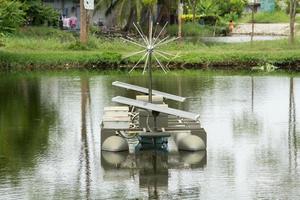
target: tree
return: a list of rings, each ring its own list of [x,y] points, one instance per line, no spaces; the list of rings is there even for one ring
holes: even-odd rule
[[[18,1],[2,0],[0,0],[0,33],[3,32],[13,32],[17,30],[25,21],[25,16],[26,14],[22,8],[23,6],[23,4]]]
[[[126,30],[130,29],[132,22],[137,21],[139,21],[141,17],[141,13],[143,8],[143,1],[141,0],[113,0],[115,1],[109,0],[98,0],[96,3],[96,7],[95,5],[96,10],[99,10],[104,8],[105,12],[105,16],[108,16],[116,13],[118,17],[117,16],[117,21],[118,25],[119,25]]]
[[[49,6],[44,5],[42,1],[43,0],[18,0],[23,3],[22,9],[26,12],[26,19],[28,24],[33,25],[44,25],[46,22],[48,25],[52,25],[56,26],[58,25],[59,13],[53,8]]]
[[[291,0],[289,1],[290,5],[290,11],[289,9],[290,20],[290,42],[292,45],[295,41],[295,26],[296,16],[296,12],[297,4],[298,4],[297,0]]]
[[[201,13],[206,19],[208,21],[214,26],[214,31],[213,35],[215,36],[216,30],[216,26],[218,22],[220,19],[221,10],[217,2],[210,0],[202,0],[200,4],[199,5],[198,9],[199,13]]]
[[[197,6],[199,4],[200,0],[187,0],[187,2],[188,6],[192,8],[192,13],[193,17],[192,18],[192,22],[195,23],[196,16]]]

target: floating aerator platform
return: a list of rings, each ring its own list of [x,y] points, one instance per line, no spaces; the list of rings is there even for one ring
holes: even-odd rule
[[[156,94],[160,94],[160,96],[157,95],[153,96],[152,103],[148,103],[148,89],[142,87],[120,82],[113,82],[113,85],[143,93],[145,95],[137,95],[136,99],[132,99],[120,96],[114,97],[111,101],[125,105],[123,106],[105,107],[101,131],[101,138],[102,150],[107,151],[127,151],[129,147],[127,140],[133,138],[137,138],[138,141],[137,148],[141,149],[149,149],[153,148],[160,149],[167,149],[168,142],[168,138],[172,136],[176,143],[179,150],[196,151],[206,149],[206,131],[201,127],[199,119],[201,115],[168,107],[168,105],[164,103],[164,99],[169,99],[182,101],[186,98],[162,92],[155,91]]]
[[[123,105],[124,106],[104,107],[104,114],[101,129],[101,149],[104,151],[110,151],[114,152],[123,151],[128,151],[130,147],[127,142],[134,140],[138,142],[134,146],[139,150],[150,149],[168,149],[169,136],[173,138],[179,150],[197,151],[206,149],[206,133],[199,123],[200,115],[195,113],[188,112],[168,107],[165,103],[163,99],[175,100],[173,101],[184,102],[186,98],[163,92],[152,89],[152,58],[166,74],[169,70],[168,66],[164,66],[157,57],[162,57],[166,59],[170,59],[171,54],[157,49],[161,46],[177,39],[166,37],[160,40],[160,37],[167,24],[166,23],[156,37],[155,34],[157,29],[153,32],[153,22],[151,13],[150,11],[149,22],[149,36],[144,35],[142,30],[136,25],[134,25],[140,35],[143,42],[142,44],[138,41],[128,37],[124,40],[144,49],[131,54],[130,56],[141,54],[143,55],[136,64],[129,72],[133,71],[143,59],[144,61],[143,75],[147,70],[148,74],[148,88],[134,85],[117,81],[112,83],[112,85],[126,89],[135,91],[143,95],[137,95],[135,99],[119,96],[113,98],[112,101]]]

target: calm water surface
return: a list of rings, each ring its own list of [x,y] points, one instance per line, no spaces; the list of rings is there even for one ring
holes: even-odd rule
[[[147,85],[144,76],[113,76],[78,74],[80,75],[0,75],[0,199],[176,199],[300,199],[300,78],[285,76],[276,77],[268,76],[252,77],[248,76],[192,75],[155,76],[154,89],[189,97],[188,101],[182,104],[169,102],[172,107],[200,113],[202,125],[208,133],[208,151],[196,154],[171,152],[167,154],[160,152],[146,152],[138,154],[100,154],[100,124],[104,106],[113,105],[110,100],[117,95],[133,97],[135,93],[110,86],[113,81],[118,80],[143,86]]]

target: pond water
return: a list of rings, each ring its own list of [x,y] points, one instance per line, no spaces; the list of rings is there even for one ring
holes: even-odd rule
[[[287,76],[269,76],[207,75],[196,72],[192,75],[183,75],[179,73],[166,76],[155,75],[154,88],[163,91],[189,97],[186,103],[169,102],[170,106],[201,114],[202,126],[206,129],[208,137],[207,151],[196,154],[180,153],[147,152],[136,154],[100,154],[100,124],[104,106],[112,105],[111,98],[117,95],[133,97],[135,93],[111,86],[112,81],[117,80],[139,85],[146,86],[145,76],[79,74],[71,75],[62,74],[54,75],[0,75],[0,199],[7,199],[201,199],[300,199],[300,78]],[[124,164],[114,164],[114,160],[124,160]],[[196,158],[199,162],[190,164]]]

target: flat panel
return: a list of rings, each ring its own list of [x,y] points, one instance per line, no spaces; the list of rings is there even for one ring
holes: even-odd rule
[[[155,104],[150,103],[136,100],[127,98],[125,97],[117,96],[112,99],[113,102],[134,106],[140,108],[148,110],[155,111],[168,114],[170,115],[174,115],[180,117],[195,120],[199,120],[200,116],[199,114],[196,114],[180,110],[171,108],[162,107]]]
[[[140,92],[146,94],[148,94],[149,91],[148,88],[140,87],[141,86],[132,85],[130,84],[117,81],[116,81],[112,83],[112,85],[123,88]],[[152,93],[155,95],[163,97],[167,99],[173,100],[181,102],[183,102],[187,99],[186,98],[174,95],[159,91],[155,90],[152,90]]]

